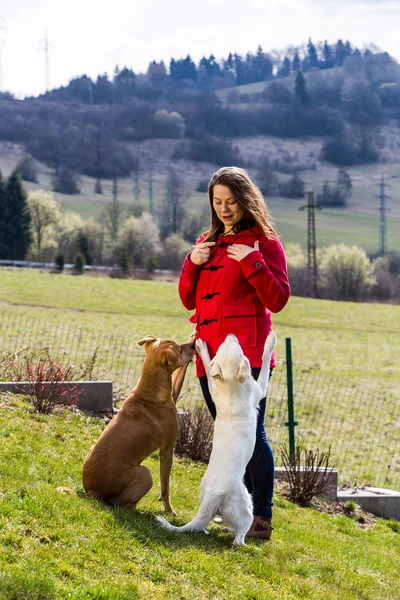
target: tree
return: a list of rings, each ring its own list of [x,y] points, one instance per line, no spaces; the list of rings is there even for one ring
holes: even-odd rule
[[[330,45],[328,44],[326,40],[325,40],[323,48],[323,63],[322,67],[325,69],[329,69],[333,67],[334,65],[334,57],[332,49]]]
[[[285,57],[282,64],[282,65],[277,74],[280,77],[285,77],[291,74],[291,68],[292,67],[290,59],[286,56]]]
[[[180,138],[184,136],[185,128],[185,123],[181,114],[175,111],[168,112],[167,110],[163,109],[157,111],[154,118],[154,123],[156,127],[155,132],[155,137],[166,138]]]
[[[63,165],[59,167],[57,172],[52,181],[53,190],[57,192],[66,194],[70,195],[79,194],[80,190],[78,180],[79,178],[67,167]]]
[[[15,170],[8,179],[5,188],[5,210],[2,216],[6,225],[4,232],[4,245],[3,250],[4,254],[2,258],[17,260],[24,260],[32,240],[31,227],[31,217],[27,201],[27,195],[17,171]]]
[[[319,62],[317,52],[315,47],[310,38],[307,45],[307,55],[303,62],[303,68],[305,71],[314,68],[319,68]]]
[[[292,69],[293,73],[298,72],[301,68],[301,63],[300,58],[298,52],[296,52],[293,58],[292,63]]]
[[[309,99],[306,81],[302,72],[299,70],[297,73],[295,81],[295,96],[300,103],[300,104],[304,106],[308,105]]]
[[[320,256],[319,272],[321,280],[322,288],[326,297],[336,300],[342,300],[359,301],[363,299],[375,281],[373,274],[373,267],[368,258],[364,250],[356,246],[347,246],[343,244],[331,246],[323,250]]]
[[[117,255],[121,256],[124,251],[129,264],[146,267],[150,258],[159,256],[161,249],[158,229],[149,213],[144,213],[140,218],[130,217],[123,222],[118,236]]]
[[[161,233],[162,237],[167,237],[174,233],[178,233],[180,229],[186,214],[184,203],[185,193],[184,182],[173,169],[170,169],[168,173],[167,188],[167,193],[164,199],[162,210],[162,220]]]
[[[164,251],[160,257],[160,264],[161,268],[175,270],[179,270],[185,257],[192,249],[192,245],[185,241],[180,235],[173,233],[170,237],[166,238],[163,243]]]
[[[352,194],[352,184],[350,176],[344,168],[340,168],[338,172],[336,182],[332,183],[325,182],[321,193],[317,195],[317,205],[327,207],[345,207]]]
[[[112,201],[108,204],[105,211],[106,225],[109,232],[112,243],[115,244],[118,235],[122,213],[122,208],[121,204],[118,199],[119,190],[118,186],[118,182],[116,177],[114,177],[113,184],[113,190],[112,188],[113,197]]]
[[[265,196],[271,196],[278,195],[279,191],[279,186],[276,174],[275,173],[272,168],[269,158],[265,157],[262,162],[259,170],[258,177],[258,183],[260,188],[262,192]]]
[[[41,190],[30,192],[28,196],[28,203],[31,219],[33,236],[32,245],[32,253],[37,260],[42,260],[44,248],[54,239],[54,227],[60,223],[61,219],[61,210],[59,202],[56,201],[52,193]],[[51,233],[53,233],[53,239],[51,239]]]
[[[36,163],[32,156],[29,154],[24,154],[19,161],[17,165],[16,169],[19,173],[22,180],[37,183],[38,181],[38,173]]]

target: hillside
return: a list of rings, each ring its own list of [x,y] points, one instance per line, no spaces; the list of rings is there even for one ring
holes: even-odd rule
[[[400,143],[396,137],[397,129],[389,126],[382,129],[382,137],[385,141],[385,163],[352,167],[348,169],[353,185],[353,195],[347,208],[324,210],[317,214],[317,245],[325,245],[340,241],[349,244],[358,244],[371,253],[377,252],[379,236],[378,209],[378,185],[383,174],[388,185],[386,192],[390,197],[386,204],[389,209],[387,233],[389,250],[400,250]],[[148,171],[152,170],[155,207],[159,212],[166,197],[167,170],[172,166],[184,182],[188,209],[193,213],[208,209],[208,201],[205,193],[195,191],[200,180],[207,181],[215,169],[215,165],[203,162],[195,163],[184,158],[177,160],[171,158],[179,140],[146,140],[132,144],[132,149],[141,156],[140,201],[148,211]],[[233,142],[239,149],[241,155],[249,165],[257,165],[263,156],[267,156],[272,160],[301,165],[300,177],[306,182],[306,188],[319,192],[325,181],[334,181],[337,176],[337,168],[320,160],[321,139],[294,140],[264,136],[246,138],[235,138]],[[296,210],[305,203],[302,199],[267,198],[268,205],[284,243],[295,241],[307,247],[306,215]],[[57,194],[65,210],[76,212],[86,219],[90,216],[98,217],[112,198],[112,181],[103,181],[103,195],[94,194],[95,179],[83,175],[81,179],[81,193],[76,195]],[[0,169],[6,177],[16,165],[23,152],[22,145],[1,143],[0,148]],[[130,178],[121,178],[118,182],[120,192],[119,199],[127,208],[134,203],[133,182]],[[39,184],[24,183],[26,189],[51,189],[52,170],[39,162]],[[249,171],[256,179],[258,170],[250,166]],[[288,175],[280,175],[282,181]]]

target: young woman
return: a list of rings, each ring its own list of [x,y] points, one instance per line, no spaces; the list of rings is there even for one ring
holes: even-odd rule
[[[288,301],[290,294],[285,254],[268,215],[266,205],[260,191],[244,169],[233,167],[224,167],[213,175],[208,186],[208,191],[211,210],[211,228],[199,238],[193,250],[184,261],[179,282],[179,292],[182,303],[187,309],[196,311],[189,321],[196,324],[198,337],[207,343],[211,359],[229,332],[235,334],[251,364],[253,376],[257,379],[260,371],[265,340],[272,328],[271,312],[280,312]],[[272,516],[274,477],[274,460],[272,451],[267,439],[264,426],[266,398],[260,404],[257,426],[256,446],[245,475],[245,483],[253,499],[254,520],[247,536],[270,539],[272,530],[271,520]],[[196,367],[202,391],[210,413],[215,419],[216,411],[208,389],[207,380],[201,360],[197,357]],[[275,354],[271,360],[271,368],[275,367]]]

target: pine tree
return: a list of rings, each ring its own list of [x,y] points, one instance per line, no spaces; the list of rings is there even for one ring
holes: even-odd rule
[[[297,73],[295,83],[295,96],[300,103],[304,106],[308,105],[309,100],[306,81],[302,72],[299,70]]]
[[[319,62],[317,52],[315,47],[310,37],[308,44],[307,45],[307,56],[304,62],[305,62],[307,66],[307,70],[308,70],[312,68],[319,68]]]
[[[292,69],[293,73],[297,72],[300,70],[301,64],[298,52],[297,51],[293,58],[292,63]]]
[[[325,40],[323,48],[323,68],[325,69],[329,69],[333,67],[334,65],[334,59],[332,49],[330,45],[328,44],[326,40]]]
[[[31,225],[31,217],[28,206],[27,199],[27,195],[23,186],[18,172],[14,171],[10,176],[5,187],[5,208],[4,215],[6,222],[6,227],[4,233],[4,251],[6,254],[5,258],[16,260],[24,260],[27,252],[32,240]]]

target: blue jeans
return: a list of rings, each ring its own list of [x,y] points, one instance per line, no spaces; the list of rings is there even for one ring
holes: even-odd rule
[[[257,420],[256,442],[253,454],[247,466],[244,478],[244,482],[253,500],[253,514],[261,517],[265,519],[272,517],[272,513],[274,484],[274,456],[266,435],[265,427],[266,397],[260,401]],[[201,376],[199,380],[202,391],[206,404],[211,415],[214,420],[216,416],[216,408],[210,394],[206,376]],[[260,372],[260,368],[252,368],[252,376],[257,380]]]

